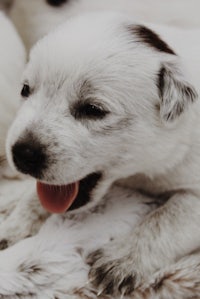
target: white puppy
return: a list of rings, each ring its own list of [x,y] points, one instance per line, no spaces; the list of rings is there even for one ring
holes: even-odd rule
[[[141,21],[145,21],[179,26],[188,28],[191,27],[200,26],[199,13],[200,5],[199,0],[150,0],[70,0],[15,0],[11,12],[11,17],[20,33],[28,49],[40,38],[50,31],[57,25],[62,23],[70,17],[79,13],[98,10],[115,10],[128,13]]]
[[[1,43],[0,52],[0,113],[0,165],[5,159],[5,141],[8,128],[15,115],[17,107],[19,106],[19,100],[20,80],[25,63],[25,51],[21,41],[14,27],[5,15],[0,11],[0,39]]]
[[[24,102],[9,133],[7,143],[7,152],[11,164],[20,171],[37,179],[37,190],[42,205],[51,212],[63,212],[70,208],[72,215],[77,215],[98,205],[112,183],[118,179],[132,175],[138,175],[136,187],[152,196],[168,198],[167,203],[150,214],[145,219],[129,236],[122,237],[90,254],[89,258],[91,266],[90,277],[96,287],[105,294],[129,294],[157,270],[167,267],[184,256],[199,248],[200,242],[199,228],[200,224],[199,155],[200,147],[199,120],[200,106],[195,88],[199,89],[199,56],[200,44],[198,39],[199,31],[184,31],[134,23],[131,17],[110,13],[96,13],[72,19],[39,42],[32,51],[24,76],[24,84],[21,92]],[[195,260],[195,267],[199,268]],[[158,37],[157,32],[163,37]]]

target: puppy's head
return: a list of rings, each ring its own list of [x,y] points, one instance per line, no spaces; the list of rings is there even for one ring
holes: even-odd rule
[[[172,167],[184,155],[186,148],[180,145],[185,136],[188,124],[188,114],[197,95],[194,89],[184,78],[178,57],[170,47],[153,31],[143,26],[135,24],[125,17],[117,14],[90,14],[73,19],[39,42],[32,51],[30,59],[24,74],[23,86],[21,92],[23,104],[9,132],[7,143],[7,152],[10,163],[21,172],[31,175],[39,181],[38,186],[39,196],[44,206],[51,211],[63,211],[70,207],[77,208],[85,205],[90,206],[99,200],[114,180],[137,173],[144,173],[150,176],[164,172],[167,167]],[[55,205],[55,197],[60,204]]]

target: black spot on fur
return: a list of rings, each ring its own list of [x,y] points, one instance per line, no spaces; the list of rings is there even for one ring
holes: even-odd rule
[[[159,94],[161,97],[162,98],[164,86],[164,76],[166,71],[164,67],[161,67],[160,71],[159,69],[157,84],[159,92]]]
[[[150,29],[144,26],[140,25],[131,25],[133,26],[128,26],[128,28],[130,32],[138,37],[140,41],[153,48],[161,52],[164,52],[169,54],[176,55],[174,51],[170,48],[168,44],[160,38],[160,36]]]
[[[103,266],[100,267],[96,269],[96,273],[95,282],[94,284],[98,286],[99,285],[104,281],[106,276],[108,273],[109,272],[113,269],[111,268],[105,268],[107,267],[103,265]],[[110,285],[108,289],[109,292],[111,292],[112,285]],[[108,282],[108,286],[110,283],[111,281],[112,283],[112,280]],[[104,293],[106,293],[105,291],[104,289]]]
[[[160,280],[156,282],[152,285],[152,287],[155,292],[159,292],[163,286],[165,278],[166,277],[163,278]]]
[[[125,295],[127,295],[134,291],[135,281],[135,277],[131,275],[126,277],[125,277],[121,283],[120,282],[119,289],[118,287],[120,294],[121,292]]]
[[[167,121],[172,121],[183,113],[190,103],[192,103],[198,98],[198,94],[192,85],[181,77],[180,69],[177,69],[176,65],[170,64],[161,65],[161,66],[157,76],[157,80],[158,93],[161,100],[161,104],[160,109],[162,108],[162,103],[165,106],[169,107],[171,101],[171,110],[167,109],[165,114],[163,114],[163,118]],[[175,95],[176,101],[173,101]]]
[[[60,7],[62,5],[67,3],[68,2],[70,1],[68,0],[46,0],[46,2],[50,5],[54,7]]]
[[[194,102],[196,100],[197,96],[197,95],[194,90],[190,87],[188,86],[184,86],[184,88],[182,90],[183,94],[191,100],[191,102]]]
[[[95,262],[101,258],[103,254],[103,250],[101,249],[99,249],[89,254],[86,259],[86,263],[90,266],[92,266]]]
[[[97,185],[99,181],[102,177],[102,173],[101,172],[97,172],[89,175],[87,177],[80,181],[79,187],[79,191],[77,197],[71,206],[69,210],[72,210],[77,209],[85,205],[90,201],[90,197],[93,190]]]
[[[115,284],[114,281],[110,281],[106,287],[104,291],[106,293],[104,294],[111,295],[112,295],[114,291]]]
[[[3,250],[8,248],[8,241],[6,239],[2,239],[0,242],[0,250]]]
[[[160,292],[165,284],[165,282],[169,280],[169,281],[172,280],[173,282],[173,276],[177,273],[172,274],[168,273],[170,274],[167,274],[162,277],[160,277],[162,278],[155,281],[153,281],[155,282],[151,284],[152,289],[157,293]]]

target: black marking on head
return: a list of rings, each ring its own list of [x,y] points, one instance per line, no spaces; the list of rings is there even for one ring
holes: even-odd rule
[[[140,25],[129,25],[128,28],[130,32],[138,37],[140,41],[144,43],[152,48],[157,50],[161,52],[164,52],[168,54],[176,55],[176,54],[169,46],[166,42],[161,39],[159,35],[150,29],[144,26]]]
[[[54,7],[59,7],[63,5],[64,4],[65,4],[69,2],[69,0],[46,0],[46,2],[50,5]]]
[[[8,240],[4,239],[3,238],[0,242],[0,250],[4,250],[8,248],[9,245]]]
[[[79,191],[77,196],[75,200],[69,209],[69,211],[80,208],[90,202],[92,192],[102,178],[102,173],[100,172],[96,172],[98,173],[93,173],[89,175],[85,178],[80,181],[79,187]]]
[[[99,285],[103,282],[101,281],[104,281],[106,274],[108,274],[109,271],[113,269],[108,266],[107,268],[106,265],[101,265],[103,266],[99,266],[96,270],[95,285]],[[114,266],[113,267],[114,269]]]
[[[164,67],[160,67],[162,68],[159,70],[157,83],[159,94],[161,97],[162,98],[164,87],[164,77],[166,70]]]
[[[161,102],[159,106],[162,117],[165,121],[172,121],[182,114],[190,104],[194,102],[198,98],[198,94],[194,88],[190,83],[185,80],[182,74],[177,65],[170,63],[166,63],[161,66],[157,76],[156,83],[158,88],[158,92]]]

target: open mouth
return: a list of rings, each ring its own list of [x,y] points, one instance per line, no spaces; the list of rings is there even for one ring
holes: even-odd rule
[[[37,184],[37,192],[41,203],[44,208],[51,213],[63,213],[68,210],[72,210],[77,209],[85,205],[90,201],[91,193],[97,185],[99,181],[102,177],[102,172],[97,172],[89,175],[83,179],[79,181],[70,184],[64,185],[52,185],[43,183],[38,181]]]

